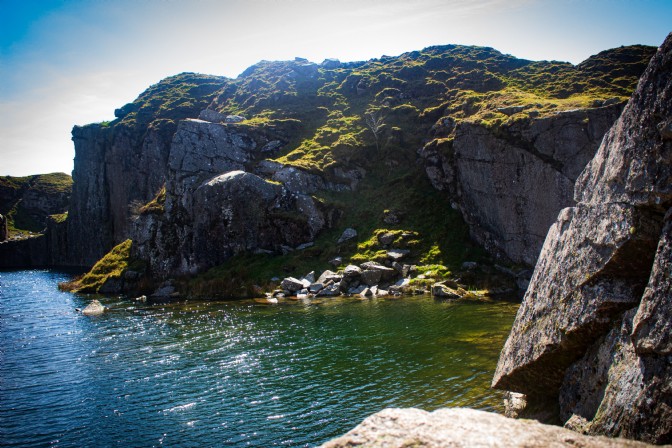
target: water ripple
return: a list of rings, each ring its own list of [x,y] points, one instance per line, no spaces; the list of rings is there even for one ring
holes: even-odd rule
[[[462,302],[448,304],[421,297],[392,301],[333,299],[319,305],[295,302],[270,307],[250,302],[192,302],[150,306],[114,297],[100,299],[112,311],[94,320],[77,313],[90,299],[56,291],[55,284],[68,276],[50,271],[0,272],[0,439],[5,446],[217,446],[312,446],[345,432],[369,414],[389,406],[434,409],[444,406],[466,406],[499,410],[501,397],[488,386],[500,347],[507,334],[516,310],[514,305]]]

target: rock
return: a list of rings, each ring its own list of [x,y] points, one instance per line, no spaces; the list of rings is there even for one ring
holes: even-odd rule
[[[325,284],[331,281],[334,282],[340,282],[342,278],[342,276],[334,272],[329,270],[325,270],[318,278],[316,282]]]
[[[497,111],[502,113],[506,115],[512,115],[521,112],[525,109],[525,106],[519,105],[517,106],[509,106],[497,108]]]
[[[211,109],[204,109],[199,113],[198,119],[214,123],[218,123],[226,121],[227,116]]]
[[[431,293],[435,298],[448,299],[458,299],[462,296],[455,290],[449,287],[441,282],[439,282],[432,285],[431,289]]]
[[[335,257],[329,261],[329,264],[336,267],[340,266],[343,262],[343,261],[342,257]]]
[[[304,243],[296,247],[295,250],[304,250],[308,248],[313,247],[315,243],[311,241],[311,242]]]
[[[225,117],[224,121],[227,123],[239,123],[246,120],[246,118],[242,116],[236,115],[229,115]]]
[[[169,168],[168,159],[178,122],[183,119],[196,116],[212,102],[212,93],[224,85],[227,78],[186,73],[163,80],[143,93],[137,101],[121,108],[119,114],[126,119],[108,127],[97,124],[73,127],[72,134],[75,150],[72,197],[67,221],[64,230],[67,235],[67,254],[63,255],[65,264],[77,266],[91,266],[119,242],[129,238],[131,232],[132,202],[145,204],[153,198],[167,180]],[[181,89],[187,86],[181,93],[182,107],[163,109],[164,101],[159,99],[170,89]],[[129,120],[127,116],[132,113],[137,114]]]
[[[352,239],[356,237],[357,236],[357,232],[355,229],[351,228],[346,228],[342,234],[339,238],[336,244],[340,244],[344,242]]]
[[[381,281],[382,273],[380,270],[365,270],[361,272],[361,281],[368,286],[372,286],[376,285]]]
[[[362,271],[363,270],[359,267],[354,265],[349,265],[344,269],[343,273],[343,277],[346,278],[357,278],[361,275]]]
[[[331,283],[333,284],[327,286],[316,294],[318,296],[336,296],[340,295],[341,292],[340,283]]]
[[[410,252],[409,250],[401,249],[390,249],[392,250],[388,250],[386,254],[387,258],[394,261],[398,261],[402,259],[407,256]]]
[[[515,420],[496,414],[478,410],[463,408],[442,409],[429,412],[418,409],[385,409],[367,418],[359,425],[344,435],[320,446],[324,448],[349,448],[357,446],[372,448],[421,447],[426,448],[513,447],[527,448],[566,447],[570,446],[577,447],[611,448],[624,447],[646,447],[650,445],[634,441],[582,435],[566,429],[544,424],[531,420]]]
[[[426,172],[435,188],[447,191],[457,200],[457,205],[469,227],[471,236],[495,256],[531,266],[535,264],[548,229],[561,209],[573,205],[573,184],[582,170],[595,153],[605,134],[621,112],[622,104],[596,109],[584,109],[553,116],[522,120],[506,127],[493,130],[479,124],[462,122],[456,126],[454,139],[427,144],[420,152],[426,163]]]
[[[370,288],[366,287],[364,287],[359,293],[360,296],[363,297],[370,297],[374,295],[372,290]]]
[[[380,272],[380,280],[385,281],[389,281],[397,277],[398,273],[395,269],[384,266],[379,263],[375,262],[365,262],[360,265],[361,269],[365,270],[376,271]]]
[[[317,190],[326,188],[324,180],[319,176],[312,174],[306,172],[291,166],[284,166],[273,174],[272,179],[283,184],[289,191],[302,194],[314,194]]]
[[[103,314],[107,310],[96,298],[82,310],[82,314],[89,316],[94,316]]]
[[[291,293],[294,293],[310,286],[310,282],[306,280],[300,280],[293,277],[288,277],[283,279],[281,283],[281,287],[282,289]]]
[[[8,225],[7,220],[4,216],[0,214],[0,242],[7,240],[9,234],[8,229]]]
[[[393,243],[396,238],[396,234],[389,232],[386,233],[378,234],[377,238],[380,244],[386,246]]]
[[[313,284],[309,285],[308,290],[309,292],[314,294],[317,293],[323,289],[325,285],[322,283],[318,283],[311,283]]]
[[[305,280],[311,283],[315,282],[315,272],[313,271],[309,272],[311,273],[306,274],[303,278],[303,280]]]
[[[341,63],[339,59],[330,58],[326,58],[321,64],[322,67],[326,69],[335,69],[341,67]]]
[[[672,116],[672,33],[652,59],[635,92],[591,161],[577,179],[575,189],[576,206],[562,210],[547,236],[528,289],[498,363],[492,386],[525,394],[528,407],[550,410],[550,417],[580,431],[632,438],[660,444],[672,442],[672,427],[664,422],[672,421],[671,317],[672,313],[670,263],[672,252],[672,144],[658,130],[659,118]]]
[[[156,298],[167,298],[174,294],[176,290],[174,286],[170,284],[166,284],[155,290],[151,295],[151,297]]]

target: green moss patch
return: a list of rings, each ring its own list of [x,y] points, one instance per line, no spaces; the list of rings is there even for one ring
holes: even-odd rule
[[[131,253],[132,241],[129,239],[116,246],[93,266],[92,269],[83,276],[70,282],[60,284],[59,287],[64,290],[82,293],[97,293],[104,284],[110,280],[121,279],[125,272],[129,269],[136,269],[141,268],[138,262],[132,262],[131,257]]]

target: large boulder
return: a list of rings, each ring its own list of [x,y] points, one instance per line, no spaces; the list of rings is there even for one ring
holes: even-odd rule
[[[585,436],[569,430],[539,423],[531,420],[513,420],[497,414],[464,408],[442,409],[431,412],[415,409],[385,409],[365,419],[362,423],[346,434],[322,445],[323,448],[348,448],[358,446],[373,448],[419,447],[428,448],[464,448],[475,447],[528,448],[565,447],[569,446],[580,447],[608,448],[629,447],[646,447],[651,445],[624,439],[611,439],[604,437]]]
[[[158,223],[153,216],[139,223],[135,236],[139,246],[136,256],[149,262],[151,271],[160,278],[201,272],[222,262],[239,253],[261,251],[281,252],[283,247],[295,247],[314,239],[324,222],[312,198],[306,196],[291,194],[281,185],[267,181],[253,174],[238,170],[213,177],[189,192],[190,199],[175,197],[173,201],[181,201],[180,206],[167,211]]]
[[[672,313],[670,262],[672,250],[672,139],[667,131],[672,115],[672,33],[655,55],[621,116],[606,136],[596,155],[577,179],[575,195],[577,206],[563,210],[548,234],[531,282],[499,360],[493,383],[495,387],[526,394],[529,409],[545,408],[559,422],[588,433],[633,438],[655,443],[672,443],[672,353],[670,317]]]

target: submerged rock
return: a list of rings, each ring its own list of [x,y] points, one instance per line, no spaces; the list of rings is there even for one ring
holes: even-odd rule
[[[107,309],[96,299],[95,299],[81,311],[83,315],[92,316],[100,315],[104,313]]]

